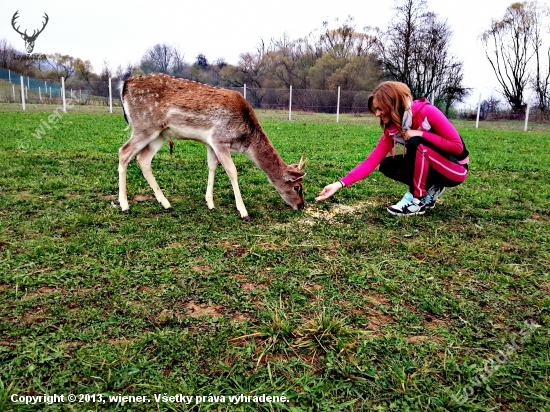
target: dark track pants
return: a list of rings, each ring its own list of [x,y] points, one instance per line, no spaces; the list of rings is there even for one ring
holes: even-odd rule
[[[379,169],[384,175],[392,179],[403,183],[409,186],[409,191],[417,198],[421,198],[426,194],[426,190],[433,185],[437,186],[452,187],[459,185],[466,179],[468,171],[466,166],[455,163],[426,145],[422,144],[420,138],[413,138],[408,141],[406,146],[407,150],[405,156],[401,155],[397,155],[384,158],[380,164]]]

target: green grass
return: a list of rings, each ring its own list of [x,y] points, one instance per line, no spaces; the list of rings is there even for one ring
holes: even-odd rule
[[[306,210],[298,213],[287,207],[258,168],[243,155],[234,155],[245,205],[254,220],[247,224],[239,219],[228,177],[220,167],[214,193],[218,210],[210,213],[204,201],[207,176],[205,147],[191,142],[178,142],[173,156],[164,147],[152,163],[157,180],[176,211],[162,213],[135,161],[129,166],[128,185],[132,215],[123,215],[117,207],[117,150],[129,137],[121,114],[68,113],[40,140],[31,135],[52,112],[0,112],[0,409],[9,411],[60,410],[372,411],[463,410],[550,411],[550,183],[549,126],[538,125],[525,134],[521,125],[476,129],[466,122],[456,123],[471,152],[470,176],[463,185],[446,192],[437,207],[424,216],[401,219],[390,216],[384,207],[400,198],[406,189],[377,172],[322,204],[313,201],[324,185],[345,174],[368,154],[381,135],[375,122],[363,124],[276,120],[260,111],[261,123],[286,162],[294,164],[307,149]],[[152,403],[87,403],[22,406],[10,397],[46,394],[147,395]],[[208,402],[208,395],[285,396],[288,402]],[[476,387],[485,363],[495,360],[511,341],[519,342],[525,338],[494,373]],[[152,394],[205,396],[207,402],[195,404],[155,401]],[[540,327],[525,336],[525,321],[535,322]],[[470,396],[461,407],[451,397],[462,398],[464,387]]]

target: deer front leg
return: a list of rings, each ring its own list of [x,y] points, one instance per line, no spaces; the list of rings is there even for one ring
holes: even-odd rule
[[[237,175],[237,171],[233,161],[231,157],[229,149],[217,149],[216,154],[220,162],[226,171],[230,179],[235,196],[236,206],[240,214],[241,218],[245,221],[251,221],[241,196],[240,189],[238,184]]]
[[[157,200],[165,210],[172,212],[173,208],[162,192],[152,172],[151,163],[154,156],[162,146],[165,141],[163,137],[159,136],[140,151],[136,158],[137,161],[142,173],[152,189]]]
[[[207,205],[210,210],[216,210],[214,203],[213,198],[213,190],[214,184],[215,174],[218,164],[218,158],[216,154],[210,145],[207,145],[207,157],[209,174],[208,175],[207,188],[205,198]]]

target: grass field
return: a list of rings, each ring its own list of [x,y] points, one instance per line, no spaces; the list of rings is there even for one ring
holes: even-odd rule
[[[506,127],[475,129],[465,122],[456,124],[471,152],[470,176],[463,185],[447,191],[435,209],[424,216],[403,219],[390,216],[384,208],[402,197],[405,188],[375,172],[362,182],[338,192],[330,201],[317,204],[313,200],[323,186],[342,176],[366,156],[381,135],[377,124],[343,124],[277,120],[260,112],[263,127],[286,162],[294,164],[307,149],[306,210],[298,213],[287,207],[259,169],[243,155],[234,155],[244,200],[253,222],[243,224],[236,210],[228,177],[220,167],[214,193],[218,210],[210,213],[204,201],[207,176],[205,146],[190,142],[178,142],[173,156],[165,146],[152,162],[157,180],[175,209],[171,214],[162,212],[135,161],[129,166],[128,183],[131,215],[123,215],[117,207],[117,150],[129,137],[121,114],[67,113],[54,125],[48,124],[49,111],[0,112],[0,411],[62,410],[285,411],[550,411],[550,127],[537,125],[528,133]],[[63,395],[66,403],[23,405],[24,396]],[[117,396],[148,396],[145,400],[110,398]],[[67,403],[67,394],[90,394]],[[42,125],[45,132],[39,140],[33,136]],[[185,400],[167,397],[179,394],[192,397]]]

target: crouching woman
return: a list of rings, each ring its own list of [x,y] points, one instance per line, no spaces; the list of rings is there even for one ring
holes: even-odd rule
[[[368,98],[368,110],[380,119],[380,123],[383,133],[377,145],[367,158],[340,180],[326,186],[315,200],[320,201],[326,200],[342,188],[364,179],[377,167],[385,176],[407,185],[409,189],[400,201],[388,207],[388,212],[394,215],[422,215],[428,209],[433,208],[445,188],[457,186],[466,179],[468,172],[468,152],[463,141],[455,128],[440,110],[424,98],[413,101],[409,87],[401,82],[388,81],[380,84]],[[405,145],[404,155],[396,154],[396,144]]]

